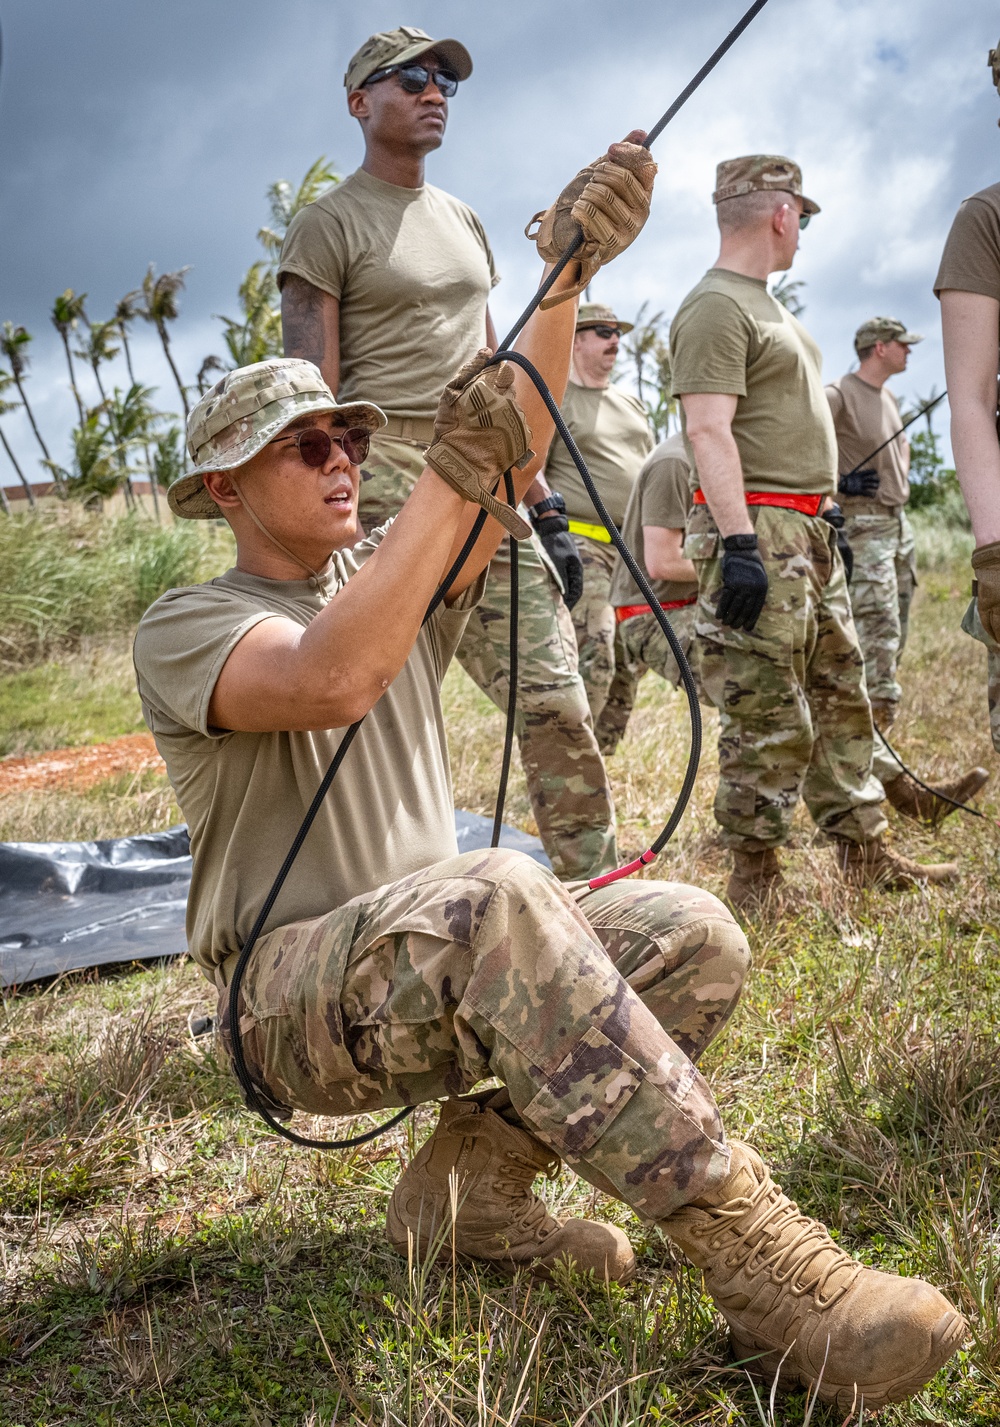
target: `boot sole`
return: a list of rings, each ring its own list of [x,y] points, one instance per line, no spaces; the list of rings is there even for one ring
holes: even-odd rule
[[[832,1404],[843,1410],[864,1406],[872,1410],[907,1399],[922,1389],[960,1347],[967,1333],[967,1324],[959,1313],[949,1309],[932,1330],[930,1350],[920,1365],[908,1371],[907,1375],[871,1385],[862,1391],[853,1384],[838,1384],[822,1379],[816,1394],[819,1401]],[[750,1375],[772,1383],[781,1370],[779,1388],[788,1391],[801,1387],[813,1389],[816,1379],[793,1366],[785,1348],[777,1349],[737,1338],[731,1329],[731,1347],[733,1356]]]

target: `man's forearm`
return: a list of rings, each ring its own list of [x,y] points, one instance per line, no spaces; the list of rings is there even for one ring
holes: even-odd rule
[[[730,429],[722,427],[688,433],[694,455],[700,485],[713,518],[723,536],[754,532],[746,503],[743,475],[739,451]]]
[[[313,362],[320,371],[335,396],[339,386],[339,305],[336,300],[296,274],[287,274],[281,289],[282,335],[284,354]]]
[[[951,398],[952,415],[951,434],[957,475],[969,513],[977,547],[1000,540],[1000,445],[998,441],[995,413],[980,402]]]

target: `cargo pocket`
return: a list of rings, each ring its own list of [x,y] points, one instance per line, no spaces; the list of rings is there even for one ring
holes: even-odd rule
[[[583,1155],[593,1146],[635,1093],[645,1076],[643,1068],[595,1027],[590,1027],[548,1082],[524,1109],[523,1115],[528,1124],[537,1127],[547,1141],[569,1157]]]
[[[718,549],[719,535],[717,531],[699,532],[693,532],[689,531],[685,538],[682,552],[684,557],[693,561],[714,559]]]

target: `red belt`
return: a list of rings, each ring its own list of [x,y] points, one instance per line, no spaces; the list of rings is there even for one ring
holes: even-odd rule
[[[616,622],[620,623],[633,617],[648,614],[652,612],[651,606],[647,604],[637,604],[625,606],[616,607],[615,612]],[[667,602],[660,602],[660,608],[666,611],[694,605],[697,600],[697,594],[689,597]]]
[[[798,494],[782,492],[745,492],[745,503],[749,506],[766,506],[790,509],[811,516],[818,515],[826,496],[822,494]],[[706,506],[707,500],[700,488],[694,492],[693,503]]]

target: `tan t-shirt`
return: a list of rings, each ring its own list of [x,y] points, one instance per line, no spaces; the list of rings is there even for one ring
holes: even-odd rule
[[[417,189],[395,186],[360,170],[294,216],[282,245],[278,281],[291,272],[340,300],[340,401],[369,400],[397,417],[433,418],[442,391],[455,372],[485,344],[487,299],[497,279],[488,239],[477,215],[461,201],[429,184]]]
[[[622,526],[623,538],[646,577],[650,579],[644,556],[644,526],[684,531],[691,506],[690,467],[682,436],[679,431],[657,445],[643,465],[628,501]],[[645,599],[623,562],[618,555],[611,587],[611,603],[616,606],[644,603]],[[656,580],[651,582],[655,595],[662,602],[686,599],[697,594],[699,584]]]
[[[604,388],[586,388],[570,380],[561,408],[561,412],[593,478],[598,491],[616,525],[621,525],[628,499],[644,460],[654,445],[644,407],[638,399],[615,386]],[[570,519],[598,525],[600,521],[577,469],[557,433],[549,450],[545,471],[549,485],[563,496]]]
[[[221,669],[238,641],[260,621],[279,615],[306,627],[378,546],[384,527],[353,549],[335,554],[333,571],[322,589],[312,589],[308,581],[276,581],[232,570],[207,583],[169,591],[146,611],[135,638],[134,661],[144,717],[154,736],[191,834],[193,873],[186,913],[190,954],[209,971],[243,943],[345,730],[259,733],[232,732],[208,726],[209,703]],[[422,630],[403,669],[362,723],[268,920],[266,930],[328,912],[355,897],[457,853],[452,788],[439,695],[440,683],[483,585],[480,581],[451,610],[441,607]]]
[[[822,357],[817,345],[799,321],[767,292],[766,282],[722,269],[711,269],[681,303],[670,329],[673,395],[720,393],[738,397],[732,430],[739,451],[746,490],[833,494],[836,486],[837,442],[821,376]],[[693,455],[688,443],[694,481],[697,477]]]
[[[902,423],[898,399],[884,385],[878,390],[854,373],[849,373],[826,387],[838,444],[840,474],[847,474],[864,462],[863,468],[877,470],[880,479],[877,499],[885,505],[894,506],[905,504],[909,496],[909,444],[905,433],[897,436],[872,459],[868,459],[875,449],[900,430]]]
[[[974,293],[1000,300],[1000,182],[966,199],[959,208],[947,238],[934,288],[935,294],[939,296],[942,290],[949,289]]]

